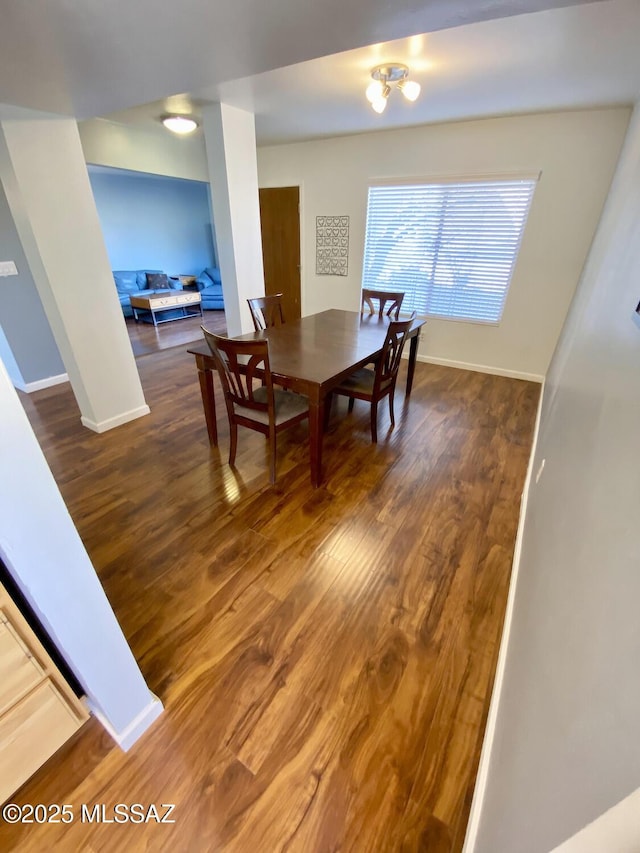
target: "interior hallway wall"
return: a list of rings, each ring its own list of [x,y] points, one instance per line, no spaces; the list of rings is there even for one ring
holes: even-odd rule
[[[636,106],[611,192],[574,302],[548,374],[534,472],[546,461],[539,483],[530,487],[517,589],[503,687],[475,853],[545,853],[640,787],[640,680],[638,670],[640,655],[640,542],[637,529],[640,486],[637,439],[640,434],[640,322],[634,310],[640,301],[640,109]]]

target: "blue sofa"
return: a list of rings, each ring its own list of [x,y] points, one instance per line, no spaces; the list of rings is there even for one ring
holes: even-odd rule
[[[151,288],[148,283],[147,274],[153,275],[162,274],[162,270],[132,270],[128,271],[112,271],[120,303],[125,317],[134,316],[130,303],[130,295],[137,295],[149,296],[155,293],[165,293],[183,289],[179,279],[168,278],[169,288]]]
[[[224,303],[220,272],[218,268],[212,267],[208,267],[196,278],[195,285],[200,292],[202,308],[205,310],[217,310],[224,309]]]

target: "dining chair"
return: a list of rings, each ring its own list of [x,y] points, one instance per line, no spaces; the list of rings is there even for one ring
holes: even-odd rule
[[[273,386],[269,357],[269,340],[244,341],[234,340],[219,336],[201,326],[206,341],[212,353],[222,384],[230,428],[230,441],[229,464],[234,467],[237,447],[237,426],[244,426],[262,433],[268,438],[270,451],[270,482],[274,485],[276,477],[276,437],[279,432],[309,417],[309,399],[301,394],[288,393]]]
[[[391,425],[395,426],[394,413],[394,395],[401,356],[408,333],[416,315],[414,311],[410,318],[404,321],[392,321],[389,325],[383,346],[374,368],[362,367],[350,375],[327,396],[325,404],[325,427],[328,423],[333,393],[349,397],[349,413],[353,410],[355,399],[365,400],[371,404],[371,434],[373,443],[377,443],[377,421],[378,403],[388,395]]]
[[[385,313],[390,317],[394,313],[394,319],[398,320],[400,310],[404,296],[404,292],[386,291],[382,291],[366,289],[362,289],[361,313],[364,313],[365,305],[368,306],[370,315],[377,313],[372,300],[379,300],[379,306],[378,315],[381,319]],[[389,307],[385,312],[385,306],[387,302],[391,303]]]
[[[277,326],[283,325],[285,321],[282,306],[283,293],[254,298],[247,300],[250,310],[255,330],[258,331]]]

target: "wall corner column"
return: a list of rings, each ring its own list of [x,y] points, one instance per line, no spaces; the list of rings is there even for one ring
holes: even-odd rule
[[[74,119],[44,116],[36,113],[27,118],[6,120],[0,123],[0,177],[26,260],[80,409],[82,424],[95,431],[100,432],[148,413],[133,354],[118,299],[84,159],[77,125]]]
[[[228,332],[231,336],[251,331],[253,327],[246,300],[264,294],[264,278],[260,219],[254,114],[225,104],[213,104],[202,111],[212,198],[212,212],[222,281]]]

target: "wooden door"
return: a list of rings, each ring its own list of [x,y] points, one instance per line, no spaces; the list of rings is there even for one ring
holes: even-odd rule
[[[263,258],[266,296],[282,292],[285,320],[301,318],[300,247],[299,187],[294,187],[266,188],[259,190]]]

